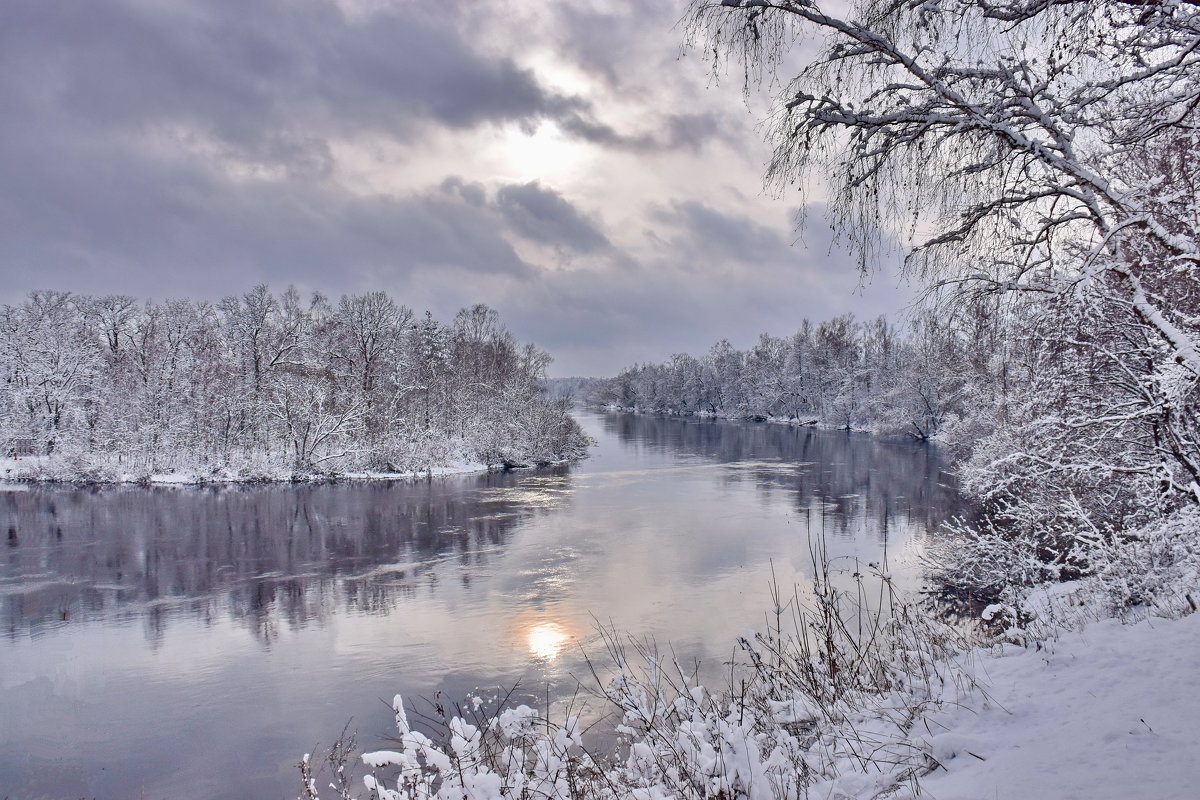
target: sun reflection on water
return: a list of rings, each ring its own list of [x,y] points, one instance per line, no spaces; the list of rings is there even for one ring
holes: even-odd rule
[[[531,654],[537,658],[549,661],[555,659],[568,644],[570,637],[566,629],[557,622],[547,621],[535,625],[529,629],[527,636],[527,643]]]

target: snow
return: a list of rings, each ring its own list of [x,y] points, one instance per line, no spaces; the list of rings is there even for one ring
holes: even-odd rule
[[[257,470],[252,474],[241,474],[224,470],[217,472],[203,472],[185,469],[167,472],[139,473],[114,469],[94,472],[86,478],[79,478],[80,482],[174,486],[252,482],[293,482],[297,480],[345,480],[368,481],[411,480],[488,472],[494,468],[479,462],[457,461],[452,463],[401,472],[365,471],[343,471],[328,473],[297,474],[291,470],[281,469],[271,471]],[[8,483],[3,481],[70,481],[74,473],[70,466],[57,462],[52,457],[0,458],[0,491],[17,491],[20,484]]]
[[[478,462],[457,462],[452,464],[440,466],[432,466],[425,469],[408,472],[401,472],[355,471],[338,473],[338,477],[357,480],[392,480],[480,473],[491,471],[492,467]]]
[[[1005,611],[1006,607],[1002,604],[994,603],[989,605],[981,612],[981,619],[985,621],[992,621],[999,614]]]
[[[1125,800],[1142,797],[1171,800],[1200,797],[1200,752],[1196,726],[1200,715],[1200,615],[1193,614],[1178,620],[1150,619],[1126,626],[1113,619],[1100,621],[1034,649],[1021,649],[978,661],[975,670],[985,691],[959,709],[930,716],[930,726],[937,734],[926,739],[933,754],[944,767],[921,779],[921,790],[937,800],[972,800],[976,798],[1054,798],[1058,800]]]
[[[377,752],[367,753],[362,756],[364,763],[376,768],[405,763],[405,755],[397,751],[375,751]]]

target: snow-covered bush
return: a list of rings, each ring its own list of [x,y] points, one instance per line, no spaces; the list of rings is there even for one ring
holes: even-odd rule
[[[521,705],[472,723],[457,715],[446,721],[447,740],[439,744],[410,727],[401,696],[394,699],[399,749],[368,752],[361,757],[372,772],[364,777],[365,788],[378,800],[449,800],[505,798],[604,798],[615,797],[603,772],[582,747],[577,718],[568,719],[563,726],[548,726],[531,707]],[[390,781],[378,776],[383,770],[394,773]]]
[[[1085,609],[1086,618],[1143,613],[1149,610],[1172,615],[1195,609],[1200,587],[1200,509],[1186,508],[1132,530],[1112,533],[1089,527],[1081,521],[1075,526],[1055,529],[1053,541],[1047,542],[1028,535],[1019,535],[990,523],[954,526],[927,550],[924,559],[934,581],[980,601],[994,602],[1010,610],[1009,616],[1018,624],[1045,614],[1042,600],[1030,605],[1031,590],[1050,582],[1070,581],[1069,594]]]
[[[1127,534],[1119,541],[1105,547],[1096,548],[1092,555],[1091,574],[1083,581],[1082,589],[1092,601],[1109,613],[1120,614],[1132,608],[1154,608],[1171,613],[1187,610],[1195,611],[1200,585],[1200,509],[1189,507]]]

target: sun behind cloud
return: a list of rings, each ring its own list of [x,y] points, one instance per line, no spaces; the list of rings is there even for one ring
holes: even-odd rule
[[[554,122],[543,122],[532,133],[516,125],[509,125],[496,132],[481,154],[484,164],[496,171],[495,178],[507,181],[543,180],[556,185],[573,182],[590,169],[594,161],[590,144],[564,134]]]

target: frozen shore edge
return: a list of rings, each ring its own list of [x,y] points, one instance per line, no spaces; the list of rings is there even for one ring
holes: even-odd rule
[[[768,415],[741,415],[734,413],[716,413],[709,411],[677,411],[613,405],[594,405],[589,407],[602,411],[651,416],[661,416],[684,419],[689,418],[778,425],[800,428],[810,428],[819,430],[869,434],[884,437],[894,434],[864,426],[842,426],[826,423],[816,416],[798,417],[784,417]],[[907,434],[903,434],[907,438],[913,438]]]
[[[63,477],[56,473],[46,474],[49,457],[25,457],[18,459],[0,457],[0,491],[5,486],[36,484],[61,485],[207,486],[368,482],[413,482],[441,477],[450,477],[504,471],[503,465],[487,465],[480,462],[466,462],[399,472],[359,471],[319,472],[304,473],[281,471],[275,474],[256,474],[202,473],[186,470],[141,474],[127,472],[111,477],[101,477],[82,474],[77,477]],[[526,467],[516,466],[510,469],[520,469]]]

